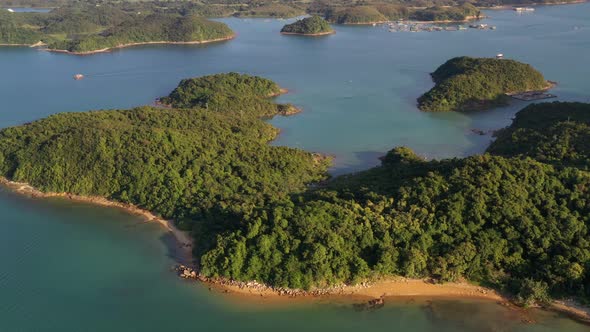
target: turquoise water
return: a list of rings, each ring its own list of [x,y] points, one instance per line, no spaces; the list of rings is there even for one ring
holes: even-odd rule
[[[272,119],[272,123],[283,130],[281,135],[273,144],[294,146],[337,156],[333,174],[358,170],[377,164],[377,157],[396,145],[408,145],[426,157],[462,156],[483,151],[492,137],[471,134],[471,129],[496,129],[507,125],[515,112],[527,103],[520,102],[494,111],[465,114],[430,114],[417,111],[414,99],[433,85],[427,74],[453,55],[492,56],[498,53],[535,65],[549,79],[560,82],[554,92],[563,100],[590,101],[588,91],[590,72],[590,4],[538,8],[534,14],[520,16],[511,11],[489,12],[488,23],[499,26],[496,31],[468,31],[429,33],[390,33],[379,27],[336,27],[337,34],[319,39],[278,35],[284,21],[224,19],[238,34],[234,41],[202,46],[137,47],[104,54],[80,57],[49,53],[27,48],[0,48],[0,96],[4,104],[0,110],[0,127],[16,125],[59,112],[130,107],[152,103],[155,98],[169,93],[181,78],[228,71],[236,71],[270,77],[292,92],[278,99],[298,105],[305,111],[297,116]],[[589,328],[547,312],[529,312],[538,324],[527,325],[509,311],[493,303],[470,301],[435,301],[428,307],[423,302],[390,304],[374,313],[358,313],[345,306],[323,304],[291,307],[237,305],[220,294],[211,294],[205,286],[185,283],[168,271],[173,264],[167,244],[169,239],[158,225],[145,223],[120,211],[56,200],[33,200],[0,190],[0,331],[177,331],[208,330],[231,331],[300,330],[327,331],[585,331]],[[87,75],[81,82],[71,79],[76,72]]]

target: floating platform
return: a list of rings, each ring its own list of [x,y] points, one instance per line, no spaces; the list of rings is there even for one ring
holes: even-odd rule
[[[515,94],[508,95],[513,98],[524,101],[530,101],[555,98],[558,96],[545,92],[547,91],[529,91],[531,92],[527,92]]]

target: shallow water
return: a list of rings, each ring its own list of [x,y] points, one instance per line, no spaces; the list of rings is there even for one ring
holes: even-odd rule
[[[4,104],[0,111],[0,127],[16,125],[59,112],[109,108],[125,108],[151,103],[155,98],[169,93],[181,78],[228,71],[237,71],[269,77],[292,91],[278,100],[302,106],[304,113],[288,118],[277,117],[270,122],[282,129],[282,135],[272,144],[287,145],[337,155],[334,173],[359,170],[377,164],[377,157],[396,145],[408,145],[427,157],[462,156],[483,151],[492,137],[471,134],[470,129],[496,129],[507,125],[515,112],[527,103],[517,102],[507,108],[469,114],[430,114],[417,111],[414,99],[432,86],[428,74],[453,55],[492,56],[498,53],[533,64],[550,79],[560,82],[554,92],[563,100],[588,101],[590,42],[590,3],[570,6],[538,7],[536,13],[520,16],[511,11],[490,11],[488,23],[499,26],[496,31],[468,31],[425,33],[390,33],[379,27],[336,27],[337,34],[318,39],[277,34],[284,21],[224,19],[239,35],[234,41],[204,46],[135,47],[106,54],[81,57],[43,52],[27,48],[0,48],[0,96]],[[169,270],[174,261],[169,257],[166,235],[158,225],[144,222],[119,210],[95,207],[61,200],[39,200],[20,197],[4,190],[0,192],[0,265],[0,331],[211,330],[273,330],[348,331],[585,331],[589,328],[550,313],[534,311],[530,313],[538,324],[521,324],[521,317],[491,302],[438,300],[427,306],[423,303],[388,303],[382,311],[356,313],[347,306],[311,305],[289,307],[238,305],[218,294],[211,294],[206,287],[178,280]],[[85,73],[85,80],[73,81],[72,74]]]

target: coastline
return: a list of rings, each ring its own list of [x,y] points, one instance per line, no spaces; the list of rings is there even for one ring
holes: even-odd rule
[[[171,220],[167,220],[157,216],[151,212],[140,208],[134,205],[109,200],[103,197],[95,196],[84,196],[67,193],[43,192],[26,183],[11,181],[4,177],[0,177],[0,185],[10,189],[16,193],[35,198],[62,198],[76,202],[89,203],[94,205],[118,208],[123,210],[131,214],[140,216],[150,222],[157,222],[172,234],[180,253],[180,257],[176,257],[179,261],[192,262],[192,253],[193,241],[189,234],[177,228]]]
[[[362,283],[355,285],[344,285],[307,291],[272,287],[252,281],[248,282],[240,282],[224,279],[207,278],[195,272],[192,268],[181,265],[176,268],[180,277],[201,282],[213,290],[229,295],[236,300],[242,300],[246,303],[253,301],[269,304],[303,302],[354,303],[370,301],[378,298],[392,300],[421,298],[430,299],[440,298],[447,299],[476,299],[493,301],[501,305],[522,309],[511,302],[509,298],[492,289],[464,282],[434,283],[427,279],[412,279],[400,277],[387,278],[370,283]],[[164,219],[134,205],[109,200],[103,197],[95,196],[83,196],[66,193],[42,192],[27,183],[12,181],[0,176],[0,185],[10,189],[19,194],[35,198],[62,198],[77,202],[87,203],[100,206],[119,208],[132,214],[140,216],[149,221],[157,222],[172,234],[180,251],[180,256],[174,257],[180,262],[194,266],[192,254],[193,241],[189,234],[176,228],[172,221]],[[573,319],[585,324],[590,324],[590,308],[579,304],[572,300],[556,300],[543,309],[564,314]]]
[[[498,6],[488,7],[478,7],[479,9],[484,10],[511,10],[516,7],[544,6],[563,5],[576,4],[585,3],[589,1],[590,0],[575,0],[573,1],[563,1],[551,3],[538,3],[532,2],[534,3],[520,4],[510,4]]]
[[[483,15],[482,15],[478,17],[476,16],[468,16],[463,20],[438,20],[428,21],[406,20],[401,20],[395,22],[400,22],[416,24],[430,24],[451,23],[465,23],[485,19],[490,17]]]
[[[283,35],[290,35],[309,36],[314,37],[319,36],[323,36],[335,34],[336,32],[337,31],[333,30],[328,32],[312,33],[305,33],[287,32],[279,32]]]
[[[199,41],[177,42],[165,41],[161,41],[141,42],[124,44],[92,51],[76,52],[66,50],[50,49],[44,49],[45,51],[57,53],[62,53],[72,55],[78,55],[82,56],[86,55],[90,55],[109,52],[114,50],[137,46],[150,45],[191,45],[206,44],[211,43],[232,40],[237,36],[234,33],[233,35],[226,37],[207,40]],[[31,47],[35,46],[30,45]]]

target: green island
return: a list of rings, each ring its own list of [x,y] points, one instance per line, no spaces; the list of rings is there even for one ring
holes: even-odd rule
[[[380,167],[326,181],[329,158],[291,148],[267,145],[279,132],[261,119],[280,113],[269,98],[281,92],[277,84],[264,78],[230,73],[183,80],[170,95],[160,100],[167,108],[141,107],[135,109],[56,114],[41,120],[0,131],[0,175],[10,180],[28,183],[45,192],[63,192],[86,196],[100,196],[123,203],[130,203],[175,221],[179,229],[190,231],[194,238],[193,254],[200,262],[200,274],[206,278],[243,281],[257,280],[273,286],[309,290],[394,276],[414,278],[430,277],[440,282],[464,279],[510,293],[523,306],[571,296],[583,301],[590,301],[590,291],[585,287],[590,281],[590,244],[587,225],[590,221],[589,104],[557,103],[531,105],[519,113],[513,125],[502,131],[487,154],[465,158],[426,161],[404,146],[393,149],[384,156]],[[554,151],[562,151],[571,158],[561,163]],[[539,135],[546,135],[545,144]]]
[[[542,74],[529,65],[512,60],[485,58],[457,57],[449,60],[438,68],[431,75],[435,85],[432,89],[418,98],[418,107],[424,111],[464,111],[479,110],[506,104],[510,97],[506,94],[541,90],[545,90],[551,87],[550,83],[546,81]]]
[[[317,36],[331,34],[335,32],[332,28],[329,23],[322,18],[318,16],[311,16],[286,25],[281,29],[281,33],[286,34],[302,35],[311,36]]]
[[[300,111],[292,104],[279,104],[268,99],[282,94],[285,90],[281,89],[279,85],[272,81],[264,78],[236,73],[226,73],[182,80],[169,96],[160,98],[158,102],[163,105],[176,108],[203,108],[220,112],[232,112],[242,114],[245,110],[251,116],[268,118],[277,115],[293,115]]]
[[[48,50],[79,54],[86,54],[107,51],[116,48],[145,44],[194,44],[232,39],[234,35],[233,31],[223,23],[211,21],[192,14],[182,15],[173,13],[151,12],[131,12],[115,6],[90,7],[85,5],[59,8],[47,13],[11,13],[7,11],[0,11],[0,44],[13,45],[45,45]]]

